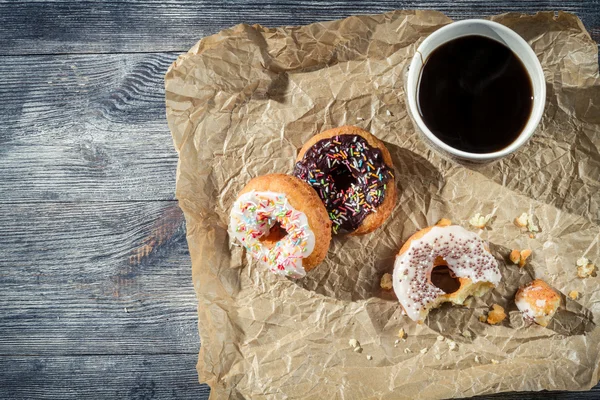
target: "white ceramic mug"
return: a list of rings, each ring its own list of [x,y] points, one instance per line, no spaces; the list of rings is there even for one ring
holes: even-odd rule
[[[475,19],[469,19],[449,24],[432,33],[421,43],[412,59],[409,69],[405,89],[409,110],[418,129],[434,147],[456,158],[474,162],[486,162],[500,158],[512,153],[525,144],[533,134],[540,121],[544,110],[546,94],[546,89],[543,71],[538,58],[526,41],[515,32],[501,24],[487,20]],[[445,143],[439,139],[428,129],[419,112],[417,97],[422,69],[429,55],[440,46],[447,42],[457,38],[472,35],[484,36],[495,40],[507,46],[521,61],[525,67],[530,77],[533,89],[533,105],[529,119],[517,139],[504,149],[489,153],[473,153],[460,150]]]

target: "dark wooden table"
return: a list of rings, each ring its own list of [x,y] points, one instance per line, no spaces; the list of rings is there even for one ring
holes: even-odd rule
[[[0,399],[89,399],[114,398],[143,399],[206,399],[210,388],[197,383],[195,366],[199,344],[196,308],[183,216],[174,197],[177,158],[165,119],[163,76],[171,62],[200,38],[241,22],[274,26],[336,19],[359,13],[377,13],[399,8],[439,9],[457,20],[511,11],[564,10],[578,14],[596,41],[600,41],[600,0],[577,1],[361,1],[242,1],[232,2],[175,0],[107,2],[95,1],[0,1]],[[600,398],[600,385],[593,392],[577,393],[504,394],[487,398],[540,398],[585,399]]]

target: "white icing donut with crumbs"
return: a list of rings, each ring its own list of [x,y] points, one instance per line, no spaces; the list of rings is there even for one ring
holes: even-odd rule
[[[430,309],[448,301],[461,305],[469,295],[479,295],[497,285],[501,281],[501,276],[497,261],[491,254],[486,244],[478,235],[459,226],[434,226],[418,232],[410,238],[400,251],[396,258],[393,275],[393,284],[394,290],[406,314],[414,321],[423,321]],[[460,288],[455,292],[447,294],[431,282],[431,275],[434,267],[445,264],[451,272],[460,282]]]

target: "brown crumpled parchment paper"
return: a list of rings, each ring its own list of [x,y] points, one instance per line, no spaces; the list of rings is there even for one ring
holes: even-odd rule
[[[198,364],[199,378],[212,386],[212,398],[403,399],[460,397],[505,391],[553,389],[582,390],[598,383],[600,358],[600,277],[577,278],[575,262],[582,255],[600,264],[600,84],[596,46],[577,17],[565,13],[509,14],[492,17],[526,38],[542,62],[547,82],[547,103],[543,120],[533,139],[517,153],[496,163],[473,167],[448,160],[426,146],[415,131],[404,102],[403,75],[411,57],[424,37],[452,20],[440,13],[429,11],[400,11],[296,27],[270,28],[240,25],[203,39],[173,64],[166,76],[167,119],[180,157],[177,174],[177,197],[186,217],[194,286],[197,293],[201,347]],[[254,176],[275,172],[291,173],[297,149],[310,137],[322,130],[346,124],[360,125],[387,143],[397,170],[399,197],[393,216],[377,232],[361,237],[335,237],[326,261],[300,281],[277,278],[253,262],[227,235],[228,212],[239,190]],[[494,214],[490,228],[479,232],[499,259],[506,260],[511,248],[532,248],[533,256],[524,270],[501,260],[503,282],[496,290],[466,307],[441,307],[421,326],[402,316],[394,295],[379,288],[381,275],[392,270],[395,253],[410,234],[445,217],[472,230],[467,221],[477,212]],[[542,278],[564,294],[576,289],[583,295],[576,301],[563,297],[565,305],[548,328],[525,325],[512,300],[518,287],[536,277]],[[523,212],[534,213],[542,231],[533,239],[512,224],[512,220]],[[506,307],[510,316],[499,326],[490,326],[477,320],[494,302]],[[364,351],[358,354],[347,344],[350,338],[358,339]],[[406,341],[394,345],[400,327],[408,334]],[[438,334],[459,344],[452,352]]]

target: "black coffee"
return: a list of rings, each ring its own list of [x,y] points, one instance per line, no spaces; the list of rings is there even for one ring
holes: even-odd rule
[[[473,153],[487,153],[501,150],[511,144],[521,133],[531,113],[533,102],[533,91],[530,77],[521,61],[508,47],[494,40],[481,36],[466,36],[449,41],[432,52],[427,59],[422,69],[418,93],[418,104],[422,119],[434,135],[447,144],[457,149]]]

